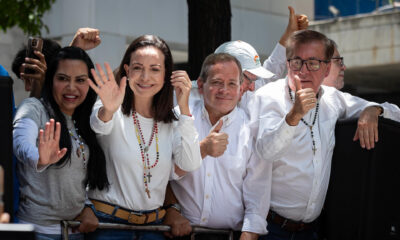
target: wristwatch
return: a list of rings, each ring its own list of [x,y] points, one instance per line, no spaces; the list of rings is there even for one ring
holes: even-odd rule
[[[174,203],[169,205],[168,206],[167,204],[166,209],[173,208],[179,212],[180,214],[181,212],[181,205],[178,203]]]

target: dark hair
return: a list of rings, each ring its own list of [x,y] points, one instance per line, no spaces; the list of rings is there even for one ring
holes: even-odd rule
[[[61,47],[58,43],[53,40],[45,38],[43,38],[43,45],[42,52],[45,58],[46,63],[48,66],[52,59],[55,55],[61,48]],[[20,68],[23,63],[25,63],[26,54],[27,46],[23,46],[17,53],[12,63],[12,70],[17,77],[20,78]]]
[[[152,110],[154,113],[154,120],[169,123],[177,119],[173,109],[173,86],[171,85],[170,78],[172,73],[173,63],[172,56],[169,48],[165,41],[157,36],[151,35],[144,35],[137,38],[130,44],[125,53],[118,70],[117,77],[117,82],[119,83],[123,76],[127,76],[124,66],[125,64],[129,66],[132,53],[141,48],[151,46],[160,50],[164,56],[165,74],[163,88],[153,97]],[[124,99],[121,108],[124,115],[129,116],[134,108],[134,94],[129,85],[127,83]]]
[[[320,42],[324,45],[325,49],[325,60],[329,60],[332,58],[334,51],[334,45],[333,45],[331,40],[330,40],[323,34],[319,32],[311,30],[301,30],[293,33],[289,38],[286,45],[286,58],[288,59],[292,57],[293,57],[295,47],[297,47],[302,44],[305,44],[313,42]]]
[[[225,62],[235,62],[239,70],[239,79],[241,84],[243,80],[243,77],[242,68],[240,62],[233,56],[227,53],[213,53],[209,55],[208,55],[204,61],[202,65],[202,66],[199,77],[204,81],[202,82],[206,82],[209,74],[210,67],[218,63]]]
[[[335,51],[336,49],[338,52],[338,47],[337,43],[333,40],[332,39],[328,39],[328,42],[329,40],[332,45],[333,45]]]
[[[101,190],[109,186],[106,170],[106,162],[103,150],[101,148],[97,140],[96,135],[90,126],[90,116],[92,108],[98,95],[90,88],[85,99],[74,111],[72,118],[75,122],[75,127],[79,129],[79,133],[89,147],[90,151],[87,167],[87,176],[84,182],[85,185],[88,184],[89,188],[93,189],[97,188]],[[65,117],[61,111],[53,96],[53,82],[54,76],[58,68],[60,61],[69,59],[74,60],[81,60],[86,64],[88,71],[88,78],[93,79],[90,69],[95,68],[90,58],[84,50],[76,47],[64,47],[57,53],[47,69],[44,85],[42,89],[42,101],[48,112],[50,117],[61,123],[60,149],[66,147],[68,152],[66,154],[61,160],[54,165],[62,167],[67,163],[70,162],[71,152],[71,138],[68,131]]]

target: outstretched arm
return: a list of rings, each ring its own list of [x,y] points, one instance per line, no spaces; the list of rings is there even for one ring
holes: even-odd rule
[[[38,167],[43,167],[52,164],[56,163],[66,154],[67,150],[66,148],[60,149],[59,146],[60,134],[61,130],[61,126],[59,122],[55,123],[54,119],[50,119],[50,122],[46,122],[45,129],[41,129],[39,133],[39,146],[38,148],[39,152],[39,156]]]

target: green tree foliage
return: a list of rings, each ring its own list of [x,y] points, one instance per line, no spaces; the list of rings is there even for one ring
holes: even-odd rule
[[[25,34],[34,35],[42,35],[40,30],[44,27],[48,33],[48,26],[42,22],[42,18],[45,12],[50,9],[55,0],[0,0],[0,29],[6,32],[10,27],[17,26],[23,30]]]

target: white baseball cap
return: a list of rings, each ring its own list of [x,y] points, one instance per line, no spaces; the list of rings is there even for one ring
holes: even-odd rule
[[[225,42],[216,49],[214,53],[227,53],[235,57],[241,64],[243,71],[247,71],[261,78],[270,78],[275,75],[263,67],[261,65],[259,56],[254,48],[249,44],[245,42],[240,40]]]

